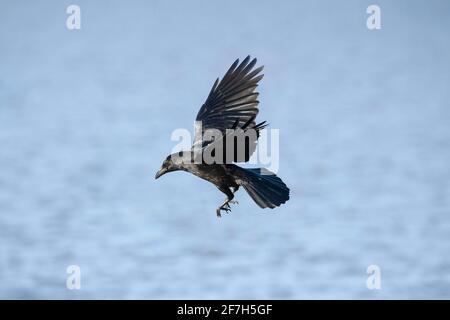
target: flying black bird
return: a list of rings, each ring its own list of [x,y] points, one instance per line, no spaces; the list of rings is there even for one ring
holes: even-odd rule
[[[237,166],[232,162],[247,162],[255,150],[260,131],[267,126],[266,121],[256,124],[255,119],[259,111],[257,98],[260,93],[254,92],[263,76],[262,72],[263,66],[254,69],[257,60],[247,56],[239,65],[239,58],[232,65],[221,80],[216,80],[205,102],[199,110],[196,119],[194,144],[190,150],[172,154],[168,156],[155,176],[155,180],[167,172],[181,170],[189,172],[212,183],[227,196],[223,204],[218,207],[216,211],[217,216],[221,217],[221,211],[227,212],[231,211],[230,203],[238,203],[233,200],[235,193],[241,185],[261,208],[274,208],[286,202],[289,198],[289,189],[278,176],[265,169],[247,169]]]

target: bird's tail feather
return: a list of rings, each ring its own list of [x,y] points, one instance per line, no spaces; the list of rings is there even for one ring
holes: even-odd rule
[[[254,201],[262,208],[275,208],[286,202],[289,198],[289,189],[283,181],[273,173],[266,169],[248,169],[242,168],[245,177],[242,179],[241,184]]]

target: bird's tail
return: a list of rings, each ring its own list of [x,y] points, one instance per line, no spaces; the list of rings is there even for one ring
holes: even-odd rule
[[[240,183],[256,203],[262,208],[275,208],[286,202],[289,198],[289,189],[283,181],[273,173],[266,169],[258,168],[260,169],[249,169],[241,168],[245,176],[241,179]]]

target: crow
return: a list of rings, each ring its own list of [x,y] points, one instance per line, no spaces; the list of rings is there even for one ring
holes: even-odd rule
[[[196,117],[194,142],[190,150],[177,152],[166,157],[155,176],[155,180],[168,172],[182,170],[193,174],[214,184],[222,192],[226,195],[225,201],[216,210],[217,217],[221,217],[221,211],[231,212],[230,204],[238,203],[234,200],[234,193],[242,186],[256,203],[262,208],[275,208],[289,200],[290,190],[282,180],[273,173],[266,169],[248,169],[237,166],[234,162],[248,162],[251,156],[255,150],[260,131],[267,126],[266,121],[256,124],[255,119],[259,109],[258,92],[254,92],[263,76],[262,72],[263,66],[254,69],[257,59],[250,60],[248,55],[239,65],[239,58],[231,66],[221,80],[217,78],[205,102],[200,109]]]

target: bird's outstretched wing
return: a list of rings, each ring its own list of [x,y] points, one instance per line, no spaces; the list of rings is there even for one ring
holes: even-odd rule
[[[194,146],[199,145],[205,147],[215,140],[205,137],[205,131],[214,129],[220,131],[224,138],[227,133],[227,129],[244,129],[242,130],[254,129],[256,133],[256,137],[251,142],[247,143],[245,159],[233,159],[237,162],[247,161],[256,148],[256,141],[259,135],[259,131],[265,127],[265,122],[257,125],[254,121],[259,111],[258,107],[259,101],[257,100],[259,93],[255,91],[259,82],[264,76],[259,73],[263,70],[263,66],[253,69],[258,59],[251,60],[249,55],[239,64],[239,58],[232,65],[221,80],[217,79],[214,84],[205,102],[200,109],[196,117]]]

